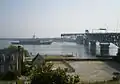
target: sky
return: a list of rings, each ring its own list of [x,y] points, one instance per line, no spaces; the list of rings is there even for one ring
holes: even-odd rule
[[[100,28],[107,28],[108,31],[111,31],[120,32],[120,4],[119,6],[120,0],[0,0],[0,37],[32,37],[32,36],[35,32],[37,38],[38,37],[60,37],[61,33],[82,33],[87,29],[91,32],[92,30]]]

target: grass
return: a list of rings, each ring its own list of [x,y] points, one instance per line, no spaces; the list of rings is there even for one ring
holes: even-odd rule
[[[64,58],[75,57],[72,55],[57,55],[53,56],[54,55],[48,55],[44,58],[47,59],[60,59]]]
[[[66,58],[64,56],[46,56],[45,59],[57,59]]]

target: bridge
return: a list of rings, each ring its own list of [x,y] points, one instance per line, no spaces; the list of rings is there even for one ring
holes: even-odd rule
[[[65,32],[64,34],[61,34],[61,38],[64,39],[66,38],[70,40],[71,39],[72,41],[71,42],[75,42],[79,44],[79,43],[82,43],[83,42],[83,36],[84,36],[84,33],[68,33],[67,35]],[[70,42],[70,41],[67,41],[66,39],[65,41]],[[63,40],[64,41],[64,40]]]
[[[109,51],[109,47],[110,43],[112,43],[119,47],[120,49],[120,33],[111,32],[99,33],[101,32],[97,33],[92,33],[94,32],[90,33],[88,32],[90,31],[86,30],[85,33],[75,33],[61,34],[61,38],[69,38],[70,39],[75,38],[75,42],[78,44],[82,44],[86,46],[86,47],[90,45],[91,47],[90,46],[90,51],[94,54],[95,54],[96,48],[96,42],[99,42],[100,47],[101,55],[106,54],[107,56]],[[103,52],[105,53],[102,53]]]
[[[112,43],[120,47],[120,43],[119,45],[120,41],[120,33],[116,33],[112,32],[114,33],[71,33],[65,34],[61,34],[61,38],[69,38],[70,39],[75,38],[76,42],[78,43],[79,41],[79,44],[81,40],[84,41],[84,40],[88,40],[89,42],[94,40],[95,41],[107,43],[105,42],[110,43]]]
[[[80,36],[85,34],[83,33],[67,33],[69,34],[63,33],[65,34],[61,34],[61,37],[67,37],[65,36],[75,37]]]
[[[120,42],[119,44],[120,40],[120,33],[88,33],[87,35],[86,33],[86,38],[90,41],[91,40],[100,41],[98,42],[103,42],[112,43],[118,46],[119,48],[120,46]]]

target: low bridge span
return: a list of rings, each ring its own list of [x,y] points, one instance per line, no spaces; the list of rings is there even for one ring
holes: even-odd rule
[[[120,33],[70,33],[68,34],[61,34],[61,38],[63,38],[70,37],[72,40],[72,36],[74,38],[76,38],[76,42],[79,43],[79,42],[82,43],[80,41],[86,40],[90,41],[95,40],[93,41],[103,42],[107,43],[105,42],[109,43],[113,43],[118,46],[120,47]]]
[[[120,40],[120,33],[87,33],[85,37],[87,38],[85,39],[88,39],[90,41],[94,40],[95,41],[103,42],[108,43],[113,43],[118,46],[120,46],[119,44]]]

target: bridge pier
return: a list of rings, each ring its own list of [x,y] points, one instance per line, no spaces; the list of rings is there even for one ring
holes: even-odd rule
[[[76,41],[77,44],[83,44],[83,36],[77,36]]]
[[[103,56],[109,56],[109,47],[110,43],[100,43],[100,55]]]
[[[89,46],[89,41],[86,37],[86,39],[84,39],[84,46]]]
[[[96,41],[92,40],[91,42],[90,40],[90,52],[92,55],[96,55]]]

